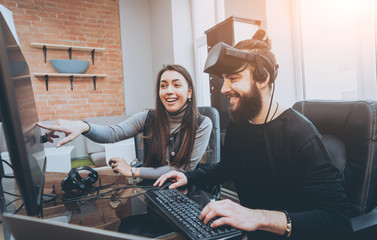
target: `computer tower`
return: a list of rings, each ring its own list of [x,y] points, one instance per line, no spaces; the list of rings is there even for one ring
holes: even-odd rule
[[[231,16],[213,27],[205,31],[207,37],[207,41],[208,51],[210,51],[212,47],[221,41],[231,46],[233,46],[238,42],[245,39],[250,39],[259,28],[261,21],[253,19],[242,18],[238,17]],[[210,82],[211,106],[215,107],[218,111],[220,116],[220,128],[222,139],[222,141],[230,118],[228,112],[228,106],[229,102],[225,95],[221,94],[221,89],[223,82],[221,78],[210,74]]]

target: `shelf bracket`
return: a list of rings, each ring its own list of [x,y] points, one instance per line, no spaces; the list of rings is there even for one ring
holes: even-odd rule
[[[44,76],[45,82],[46,91],[48,91],[48,79],[49,79],[48,75],[46,75]]]
[[[68,50],[68,53],[69,59],[72,59],[72,50],[71,46]]]
[[[47,49],[45,44],[43,47],[44,63],[46,63]]]
[[[72,74],[69,78],[70,80],[71,90],[73,90],[73,76]]]
[[[96,76],[93,76],[93,80],[94,90],[96,90]]]
[[[91,52],[92,64],[93,66],[94,64],[94,60],[95,50],[94,48]]]

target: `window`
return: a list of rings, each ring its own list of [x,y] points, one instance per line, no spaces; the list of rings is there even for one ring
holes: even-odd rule
[[[196,74],[195,72],[198,105],[203,106],[211,106],[210,96],[209,81],[209,75],[203,72],[204,65],[207,57],[207,43],[206,38],[205,31],[212,27],[216,24],[224,19],[224,4],[223,0],[192,0],[192,15],[194,31],[194,42],[195,60],[195,64]]]
[[[299,16],[301,55],[302,74],[303,82],[303,94],[305,99],[319,99],[348,100],[368,98],[374,98],[377,96],[376,73],[376,3],[372,0],[365,0],[361,1],[357,0],[320,0],[312,1],[298,0],[297,4]]]

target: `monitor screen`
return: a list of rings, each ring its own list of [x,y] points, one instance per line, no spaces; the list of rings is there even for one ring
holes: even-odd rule
[[[40,129],[36,124],[38,117],[30,76],[29,69],[21,50],[7,22],[2,14],[0,14],[0,114],[4,133],[11,162],[18,186],[23,198],[26,209],[28,215],[37,215],[42,212],[41,201],[43,190],[45,165],[46,159],[43,145],[40,141],[41,133]]]

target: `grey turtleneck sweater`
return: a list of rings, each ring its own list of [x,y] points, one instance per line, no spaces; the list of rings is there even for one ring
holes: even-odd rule
[[[143,131],[146,118],[149,110],[147,110],[136,114],[124,121],[116,125],[108,126],[103,126],[89,123],[91,129],[84,136],[98,143],[113,143],[130,138]],[[207,116],[196,131],[194,147],[191,156],[190,163],[186,169],[177,169],[168,165],[156,168],[148,167],[140,167],[140,177],[146,179],[156,179],[163,174],[173,170],[182,170],[186,171],[194,169],[202,157],[207,147],[212,129],[212,121]],[[168,117],[170,133],[173,133],[176,129],[180,127],[185,111],[184,111],[175,116],[167,115]],[[170,163],[169,159],[165,159],[165,163]],[[167,153],[167,158],[170,156]]]

